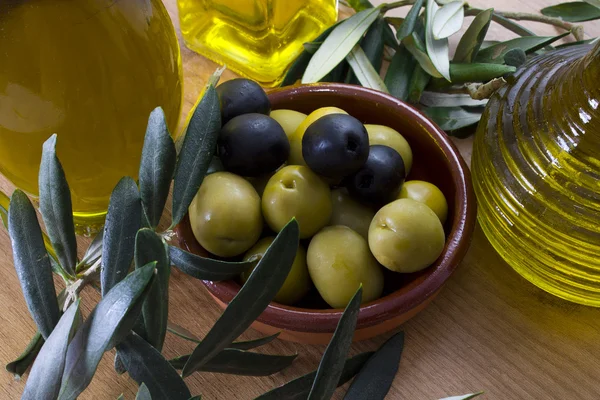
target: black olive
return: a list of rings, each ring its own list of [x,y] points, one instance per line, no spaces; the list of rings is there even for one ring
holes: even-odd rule
[[[251,113],[238,116],[230,120],[221,130],[218,140],[218,153],[221,161],[226,170],[242,176],[257,176],[274,171],[286,161],[289,155],[290,147],[286,134],[280,124],[272,118],[262,114]]]
[[[368,134],[363,124],[355,118],[346,114],[331,114],[322,117],[311,124],[306,130],[302,139],[302,154],[306,163],[313,171],[322,176],[337,181],[356,172],[366,162],[369,152],[369,143]]]
[[[251,80],[238,78],[221,83],[216,89],[216,91],[220,100],[222,124],[224,125],[233,118],[240,115],[251,113],[256,113],[268,115],[271,109],[271,104],[265,92],[259,84]]]
[[[346,186],[351,196],[361,201],[380,206],[394,200],[397,196],[405,179],[405,168],[403,159],[398,152],[390,147],[382,145],[372,145],[370,149],[367,161],[357,172],[346,180]]]

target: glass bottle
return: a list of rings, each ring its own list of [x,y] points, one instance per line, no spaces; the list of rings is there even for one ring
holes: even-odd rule
[[[181,107],[181,70],[179,48],[170,18],[160,0],[10,0],[0,2],[0,117],[0,171],[18,187],[33,195],[37,194],[38,172],[43,142],[54,133],[58,133],[57,150],[71,188],[76,223],[81,227],[98,227],[103,221],[111,191],[122,176],[136,177],[149,113],[159,105],[165,110],[171,132],[175,130]]]
[[[595,46],[569,46],[534,58],[518,71],[508,84],[492,96],[477,131],[472,162],[474,184],[479,206],[479,222],[490,241],[503,258],[520,274],[539,287],[564,299],[593,306],[600,306],[600,111],[598,107],[600,103],[600,42]]]
[[[191,49],[218,63],[223,64],[239,74],[255,80],[265,86],[275,86],[281,82],[289,65],[303,51],[303,43],[312,40],[337,20],[337,0],[178,0],[180,24],[183,37],[187,46]]]

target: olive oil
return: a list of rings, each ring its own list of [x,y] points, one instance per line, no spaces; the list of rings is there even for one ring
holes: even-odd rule
[[[302,51],[304,42],[311,41],[337,20],[337,0],[178,0],[181,31],[187,46],[193,50],[229,68],[242,75],[255,80],[265,86],[275,86],[281,82],[289,65]]]
[[[598,84],[600,73],[599,44],[593,49],[589,46],[572,46],[537,57],[517,72],[511,82],[492,96],[479,125],[474,147],[472,167],[479,211],[478,219],[489,240],[505,260],[520,274],[539,287],[562,298],[587,305],[600,306],[600,108],[600,92]]]
[[[32,195],[36,195],[42,143],[54,133],[58,134],[57,150],[71,188],[76,223],[89,226],[102,223],[111,191],[122,176],[137,176],[147,120],[151,110],[160,105],[165,110],[171,132],[175,130],[181,106],[180,59],[178,44],[170,19],[160,0],[11,0],[0,2],[0,124],[0,171],[17,186]]]

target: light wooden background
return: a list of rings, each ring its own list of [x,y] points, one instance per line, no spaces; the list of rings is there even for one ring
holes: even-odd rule
[[[485,390],[487,399],[600,399],[600,311],[562,301],[549,295],[526,282],[501,260],[478,228],[475,233],[472,246],[463,263],[431,306],[403,327],[407,335],[404,356],[388,399],[431,400],[446,396]],[[203,393],[205,399],[250,399],[316,367],[325,346],[307,346],[280,341],[265,347],[265,352],[300,355],[292,367],[281,373],[265,378],[236,377],[209,373],[196,374],[186,380],[193,394]],[[5,364],[19,354],[35,331],[34,324],[28,314],[13,267],[9,238],[5,230],[0,230],[0,363]],[[220,313],[199,282],[174,271],[170,291],[170,319],[201,336],[207,332]],[[126,376],[117,376],[112,369],[113,350],[104,357],[94,381],[81,399],[115,399],[122,392],[127,399],[135,399],[136,384]],[[183,47],[185,94],[184,114],[190,109],[207,77],[217,66]],[[555,2],[548,0],[516,0],[492,1],[474,0],[472,6],[527,12],[535,12]],[[0,370],[0,399],[18,399],[24,386],[24,381],[15,381],[10,374]],[[164,348],[168,357],[191,352],[193,345],[169,334]],[[352,353],[376,349],[389,335],[353,345]],[[99,299],[94,290],[85,290],[83,304],[84,314]],[[535,23],[525,23],[539,34],[557,34],[554,28]],[[505,40],[513,35],[494,25],[489,36]],[[175,0],[163,0],[177,26],[177,12]],[[470,139],[457,142],[466,159],[470,159]],[[586,31],[592,35],[600,35],[600,24],[588,22]],[[0,189],[8,193],[13,192],[10,183],[0,176]],[[256,332],[248,332],[244,337],[253,338],[258,336]],[[223,79],[231,78],[233,74],[226,72]]]

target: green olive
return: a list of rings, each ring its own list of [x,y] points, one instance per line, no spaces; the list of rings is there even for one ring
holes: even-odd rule
[[[368,238],[368,230],[375,213],[372,209],[358,202],[351,198],[345,189],[336,189],[331,192],[333,210],[329,225],[341,225],[349,227],[358,233],[366,239]]]
[[[393,271],[407,273],[419,271],[429,266],[439,257],[443,250],[445,242],[444,230],[438,217],[431,209],[424,204],[411,199],[396,200],[381,208],[376,214],[370,226],[368,238],[369,246],[376,259],[384,266]]]
[[[448,210],[448,205],[445,197],[441,190],[436,186],[426,181],[414,180],[405,182],[397,199],[407,198],[412,199],[425,204],[437,215],[442,224],[446,221]]]
[[[306,258],[306,252],[302,246],[299,246],[290,271],[284,283],[273,300],[282,304],[293,305],[303,298],[310,289],[311,283],[307,267]],[[254,266],[240,276],[244,284],[264,254],[275,238],[273,237],[265,237],[258,242],[248,251],[244,257],[244,261],[255,261]]]
[[[211,253],[223,257],[232,257],[243,253],[247,250],[259,239],[263,226],[260,198],[250,183],[240,176],[227,172],[217,172],[205,177],[199,190],[189,208],[189,216],[192,229],[195,237],[202,247]]]
[[[344,308],[352,298],[361,283],[363,287],[362,303],[373,301],[381,296],[383,289],[383,271],[371,253],[366,240],[356,232],[346,226],[332,226],[325,228],[313,237],[308,247],[307,258],[308,269],[313,282],[324,300],[333,308]]]
[[[365,125],[369,138],[369,145],[384,145],[392,148],[400,154],[404,162],[406,176],[409,173],[412,166],[413,156],[410,146],[404,137],[397,131],[386,126],[380,125],[367,124]]]
[[[329,222],[332,210],[329,186],[306,166],[290,165],[281,169],[273,175],[266,185],[262,198],[262,208],[265,219],[272,230],[279,232],[289,221],[294,216],[299,224],[300,238],[307,238],[313,235]]]
[[[288,159],[288,164],[293,165],[306,165],[302,155],[302,140],[305,132],[308,127],[309,126],[318,119],[326,115],[333,114],[348,114],[343,110],[336,107],[324,107],[316,110],[311,113],[305,118],[292,135],[288,136],[290,143],[290,155]]]
[[[275,110],[270,113],[270,117],[277,121],[282,127],[285,133],[288,138],[293,134],[298,127],[304,120],[308,115],[301,113],[297,111],[285,109],[281,109],[279,110]]]

